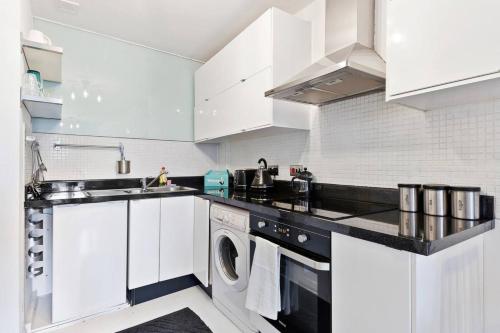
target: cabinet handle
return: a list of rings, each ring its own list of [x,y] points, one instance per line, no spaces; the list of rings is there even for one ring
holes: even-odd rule
[[[208,102],[210,100],[207,98],[205,98],[205,101]]]
[[[246,81],[246,79],[241,79],[240,82],[242,82],[242,83]]]

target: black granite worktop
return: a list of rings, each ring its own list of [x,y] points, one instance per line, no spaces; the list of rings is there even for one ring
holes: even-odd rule
[[[247,192],[243,193],[227,190],[207,189],[199,196],[217,202],[248,210],[255,214],[273,218],[296,227],[335,232],[387,246],[399,250],[407,251],[427,256],[443,250],[494,228],[495,222],[493,210],[494,198],[490,196],[481,196],[481,219],[475,221],[454,219],[450,217],[438,217],[428,216],[422,213],[407,213],[399,211],[397,190],[321,184],[324,188],[319,191],[315,190],[310,199],[275,191],[268,194]]]
[[[279,181],[275,182],[275,190],[267,192],[236,192],[231,189],[217,189],[203,188],[203,177],[175,177],[171,179],[174,184],[198,189],[192,191],[165,193],[150,193],[94,196],[61,200],[25,199],[25,208],[44,208],[56,205],[86,203],[190,195],[195,195],[216,202],[248,210],[254,214],[272,218],[294,226],[316,230],[335,232],[387,246],[398,250],[402,250],[424,255],[430,255],[495,228],[494,209],[494,198],[490,196],[481,196],[481,218],[476,221],[459,220],[448,217],[440,218],[428,216],[421,213],[401,213],[398,208],[398,191],[393,189],[325,184],[314,184],[314,190],[308,198],[294,193],[289,189],[289,182]],[[111,189],[140,188],[140,179],[117,179],[113,180],[55,181],[43,183],[41,187],[42,194],[54,192],[69,191],[77,189],[84,191]]]
[[[40,197],[29,199],[25,198],[25,208],[48,208],[56,205],[94,203],[111,201],[130,200],[153,198],[181,196],[198,194],[201,193],[200,188],[203,188],[203,176],[198,177],[169,177],[173,184],[194,188],[196,189],[192,191],[166,192],[152,192],[129,194],[88,196],[82,198],[60,199],[45,199],[43,195],[54,192],[89,191],[93,191],[113,189],[128,189],[141,187],[141,178],[130,178],[103,180],[47,181],[42,183]],[[148,178],[149,182],[153,178]]]

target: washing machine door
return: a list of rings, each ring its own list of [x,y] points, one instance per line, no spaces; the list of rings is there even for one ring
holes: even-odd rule
[[[248,280],[247,273],[247,261],[248,256],[246,246],[232,231],[225,229],[218,229],[213,236],[213,243],[214,265],[216,268],[218,274],[227,286],[236,291],[240,291],[246,288]]]

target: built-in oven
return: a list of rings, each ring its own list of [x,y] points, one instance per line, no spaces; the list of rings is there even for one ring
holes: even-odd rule
[[[329,232],[317,232],[290,224],[275,218],[255,214],[251,214],[250,221],[251,228],[250,241],[250,251],[252,262],[256,246],[255,237],[261,237],[279,245],[280,256],[280,277],[281,309],[276,320],[264,318],[266,322],[280,332],[310,333],[331,332],[331,282],[330,259],[331,237]]]

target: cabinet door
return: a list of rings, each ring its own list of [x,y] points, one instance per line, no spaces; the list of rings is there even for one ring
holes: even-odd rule
[[[194,273],[193,272],[193,237],[194,215],[194,196],[179,196],[181,197],[161,198],[161,214],[160,237],[160,281],[166,280]]]
[[[95,314],[125,303],[126,299],[127,251],[127,201],[122,201],[57,206],[53,207],[53,276],[52,319],[54,323]]]
[[[129,204],[128,265],[128,288],[132,289],[158,282],[159,280],[159,248],[160,226],[160,198],[151,199],[130,200]]]
[[[390,0],[388,4],[388,40],[387,83],[388,95],[394,95],[462,80],[493,73],[500,71],[500,44],[494,39],[500,30],[500,22],[498,14],[500,10],[500,1],[480,0],[475,1],[463,0],[423,0],[419,1],[409,0]]]
[[[205,287],[208,287],[209,283],[209,255],[210,257],[209,244],[210,232],[209,209],[210,201],[202,198],[194,197],[194,217],[193,258],[193,270],[194,274]]]
[[[348,236],[332,233],[332,332],[353,333],[367,332],[380,333],[411,333],[411,254]]]
[[[264,14],[251,24],[205,64],[196,71],[195,76],[195,98],[197,103],[203,99],[211,98],[233,86],[239,82],[264,68],[272,65],[272,10],[268,10]]]
[[[259,127],[263,127],[272,123],[273,107],[273,100],[264,96],[266,89],[271,88],[272,82],[272,68],[268,67],[219,95],[214,100],[214,106],[212,112],[209,116],[219,124],[215,136],[218,137],[247,131]]]

